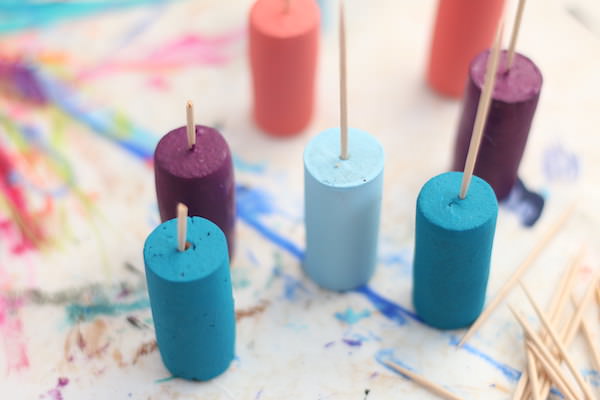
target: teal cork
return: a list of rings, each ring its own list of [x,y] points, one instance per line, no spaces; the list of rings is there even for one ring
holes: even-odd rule
[[[190,247],[183,252],[177,250],[177,219],[172,219],[161,224],[145,239],[144,256],[146,276],[158,346],[164,365],[176,377],[193,380],[208,380],[224,372],[228,367],[234,357],[235,345],[235,315],[230,274],[227,241],[222,230],[209,220],[199,217],[188,217],[187,224],[188,228],[187,239]]]
[[[481,312],[484,304],[489,272],[498,209],[498,205],[495,194],[490,185],[477,176],[473,176],[467,196],[463,199],[458,198],[463,172],[449,172],[433,177],[422,187],[417,200],[415,246],[413,270],[413,301],[416,312],[425,323],[440,329],[456,329],[465,327],[474,322]]]

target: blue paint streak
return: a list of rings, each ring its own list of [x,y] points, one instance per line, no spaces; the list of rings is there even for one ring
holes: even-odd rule
[[[262,163],[252,163],[242,159],[237,155],[233,153],[233,163],[235,168],[240,171],[252,173],[257,174],[263,174],[266,169],[265,165]]]
[[[70,323],[74,323],[93,319],[100,315],[115,316],[129,312],[142,309],[147,309],[149,306],[149,301],[147,298],[143,298],[130,303],[112,303],[106,300],[90,305],[86,305],[75,303],[71,304],[66,307],[67,317]]]
[[[406,379],[411,380],[409,377],[403,374],[389,365],[387,364],[390,362],[397,364],[406,369],[414,372],[414,369],[395,357],[393,349],[381,349],[376,353],[375,357],[376,361],[382,365],[383,367],[392,372],[405,378]]]
[[[112,1],[102,0],[79,2],[48,1],[30,0],[8,1],[6,0],[0,4],[0,33],[8,33],[30,28],[36,28],[45,27],[63,21],[89,16],[100,13],[119,10],[127,8],[161,2],[166,0],[114,0]]]
[[[273,276],[283,279],[284,283],[284,292],[283,294],[286,299],[292,301],[296,299],[297,293],[299,291],[306,293],[309,293],[308,289],[304,285],[301,281],[290,275],[284,272],[281,267],[277,266],[273,270]]]
[[[366,309],[359,312],[354,311],[350,306],[345,311],[341,312],[337,312],[334,314],[337,319],[350,325],[352,325],[364,318],[368,318],[372,313]]]
[[[152,159],[154,150],[158,141],[158,137],[149,131],[125,121],[117,114],[104,110],[87,110],[82,99],[73,91],[48,75],[36,69],[36,79],[40,84],[47,98],[72,118],[86,125],[97,133],[117,144],[138,158],[147,161]]]
[[[368,286],[365,285],[355,289],[355,292],[359,293],[365,296],[381,314],[400,325],[405,325],[407,322],[407,318],[420,322],[423,322],[415,313],[383,297],[377,293]]]
[[[583,376],[595,387],[600,387],[600,372],[596,370],[584,370],[583,372]]]
[[[502,363],[494,359],[490,356],[472,346],[466,343],[460,348],[478,357],[494,367],[501,372],[504,376],[510,380],[514,381],[518,381],[522,373],[516,369]],[[454,346],[458,346],[460,340],[456,336],[450,335],[450,345]]]
[[[346,344],[351,347],[360,347],[362,346],[362,342],[361,340],[349,339],[345,338],[341,340]]]
[[[304,255],[304,251],[298,246],[286,238],[265,225],[260,221],[260,217],[277,212],[273,205],[271,197],[265,192],[261,190],[242,185],[236,185],[236,198],[237,214],[240,219],[253,228],[265,238],[281,248],[302,262]]]

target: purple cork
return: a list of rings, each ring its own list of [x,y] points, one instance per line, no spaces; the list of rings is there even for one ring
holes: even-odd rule
[[[195,125],[196,143],[191,149],[188,147],[186,127],[180,127],[169,132],[159,141],[154,154],[154,166],[156,190],[161,222],[176,218],[176,205],[180,202],[188,206],[189,215],[203,217],[214,223],[224,232],[227,239],[230,258],[234,252],[234,229],[236,213],[235,206],[235,189],[232,159],[229,147],[222,135],[215,129],[205,126]]]
[[[529,132],[537,105],[542,85],[542,74],[534,62],[519,53],[515,53],[514,61],[510,70],[506,69],[507,51],[503,51],[500,57],[498,71],[490,108],[474,172],[492,186],[499,200],[506,198],[516,182],[519,165],[524,152]],[[485,71],[489,54],[489,49],[475,57],[470,66],[469,76],[456,140],[452,170],[463,171],[467,155],[481,90],[483,86]]]

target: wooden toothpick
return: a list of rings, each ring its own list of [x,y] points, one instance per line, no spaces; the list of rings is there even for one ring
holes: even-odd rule
[[[584,311],[586,307],[592,299],[594,293],[595,287],[598,281],[599,273],[595,272],[590,284],[586,290],[571,320],[564,336],[564,343],[570,343],[573,339],[581,323]]]
[[[290,12],[291,6],[291,0],[284,0],[284,14],[288,14]]]
[[[339,23],[339,75],[340,97],[340,135],[341,144],[340,159],[345,160],[349,159],[348,148],[348,127],[347,104],[347,85],[346,50],[345,16],[344,5],[344,1],[341,0],[339,7],[340,18]]]
[[[573,376],[574,376],[578,384],[588,399],[593,400],[595,397],[591,390],[585,381],[579,370],[574,363],[566,348],[565,344],[549,321],[545,314],[534,299],[524,283],[520,282],[522,290],[526,295],[529,301],[545,329],[550,335],[555,345],[558,349],[562,358],[566,363]]]
[[[540,387],[538,378],[538,374],[535,357],[531,352],[527,352],[527,361],[528,373],[530,385],[531,392],[533,400],[542,400],[540,397]]]
[[[509,45],[507,63],[507,72],[511,68],[514,61],[514,57],[516,45],[522,19],[523,12],[526,0],[519,0],[518,6],[512,30],[511,37]]]
[[[528,341],[527,347],[544,368],[552,381],[557,385],[559,389],[567,398],[576,399],[578,398],[572,387],[561,372],[560,367],[553,358],[547,358],[542,353],[533,343]]]
[[[196,136],[195,129],[194,116],[193,103],[189,100],[186,105],[187,129],[188,149],[192,149],[196,143]]]
[[[479,100],[468,152],[462,179],[459,197],[463,199],[466,197],[475,166],[478,153],[493,93],[495,82],[502,37],[503,28],[503,24],[501,24],[492,50],[488,60],[483,87]]]
[[[569,388],[568,394],[569,393],[573,394],[577,392],[571,387],[569,382],[564,376],[558,364],[548,349],[543,343],[540,337],[524,318],[509,305],[509,308],[526,334],[534,345],[532,350],[539,350],[539,359],[543,359],[551,367],[550,369],[554,371],[563,382],[565,386]],[[573,398],[577,398],[577,396],[573,396]]]
[[[513,274],[500,289],[498,293],[484,310],[478,318],[463,337],[458,346],[460,347],[470,339],[474,333],[478,330],[494,311],[502,302],[508,293],[520,279],[550,242],[564,225],[574,210],[574,204],[567,209],[555,223],[545,234]]]
[[[442,387],[436,384],[429,381],[423,377],[401,366],[396,363],[384,361],[382,363],[388,367],[405,376],[422,387],[439,396],[445,399],[452,400],[461,400],[461,398],[455,395],[449,391]]]
[[[185,251],[187,246],[187,223],[188,207],[181,203],[178,203],[177,208],[177,229],[178,251]]]

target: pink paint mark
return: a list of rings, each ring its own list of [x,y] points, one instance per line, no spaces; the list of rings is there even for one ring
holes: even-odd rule
[[[69,379],[65,377],[59,377],[58,380],[56,387],[49,390],[49,391],[42,395],[40,395],[40,399],[63,400],[63,396],[62,391],[68,384],[69,383]]]
[[[20,233],[18,240],[12,247],[11,251],[16,255],[21,254],[35,247],[34,244],[44,240],[44,236],[42,228],[28,210],[26,199],[21,187],[10,181],[11,172],[15,170],[14,162],[8,153],[0,146],[0,195],[4,195],[12,215],[13,222],[18,226]],[[6,223],[0,226],[0,233],[6,234],[12,231]]]
[[[97,78],[111,73],[127,71],[162,71],[168,69],[179,68],[192,65],[211,65],[220,66],[229,63],[233,58],[231,47],[242,40],[246,33],[245,29],[236,29],[221,35],[211,37],[207,37],[196,34],[188,34],[164,44],[141,59],[133,60],[117,60],[105,63],[83,71],[78,75],[77,80],[88,80]]]
[[[166,91],[170,88],[168,83],[163,77],[159,76],[154,76],[149,79],[148,80],[148,86],[154,89],[158,90],[162,92]]]
[[[10,299],[0,296],[0,331],[4,344],[4,350],[6,358],[6,364],[7,372],[18,371],[29,367],[29,360],[27,354],[27,350],[23,333],[23,326],[21,320],[18,315],[18,309],[22,304],[21,300]]]

